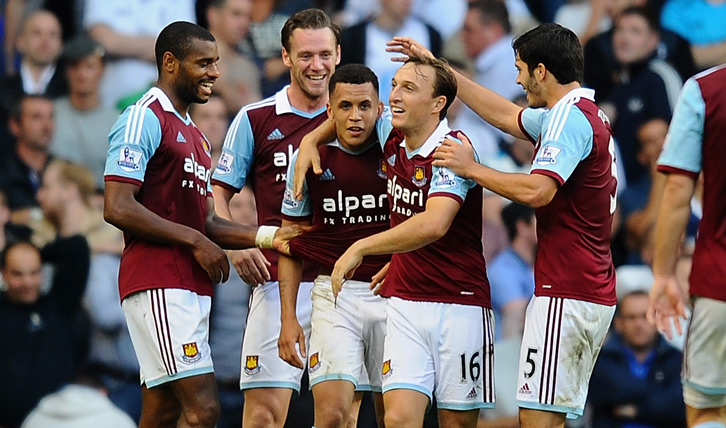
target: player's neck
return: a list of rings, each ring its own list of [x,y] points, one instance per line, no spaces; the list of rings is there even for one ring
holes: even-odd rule
[[[550,86],[547,91],[549,95],[547,99],[547,108],[549,109],[553,108],[556,103],[566,95],[573,90],[582,87],[578,82],[572,82],[567,84],[563,85],[557,83]]]
[[[429,120],[421,126],[411,129],[403,131],[405,138],[406,149],[410,152],[416,150],[423,146],[439,125],[440,122],[437,117],[435,121],[432,116],[431,120]]]
[[[293,84],[287,89],[287,96],[292,107],[306,113],[313,113],[325,107],[328,101],[328,96],[327,92],[319,98],[312,98],[305,94],[300,88]]]
[[[157,81],[157,87],[162,90],[169,99],[172,105],[176,111],[182,118],[186,117],[190,103],[181,99],[175,92],[172,86],[161,81]]]

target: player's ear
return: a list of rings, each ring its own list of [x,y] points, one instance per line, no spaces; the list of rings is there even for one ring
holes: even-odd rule
[[[178,60],[171,51],[167,51],[163,53],[162,62],[162,67],[166,72],[173,73],[176,68],[178,64]]]
[[[336,48],[336,60],[335,62],[336,66],[340,64],[341,58],[341,48],[339,44],[338,44]]]
[[[380,117],[383,111],[384,107],[384,106],[383,102],[379,101],[377,111],[377,117]]]
[[[330,102],[329,101],[326,105],[327,113],[329,120],[333,121],[334,119],[333,113],[332,111],[332,107]]]
[[[286,67],[290,68],[292,67],[292,63],[291,59],[287,50],[283,47],[282,50],[282,58],[283,62]]]
[[[432,113],[436,113],[437,114],[443,110],[446,104],[446,97],[442,95],[435,97],[434,107]]]

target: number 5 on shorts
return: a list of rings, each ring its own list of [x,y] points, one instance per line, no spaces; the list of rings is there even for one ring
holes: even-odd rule
[[[536,365],[534,360],[532,358],[533,354],[537,354],[538,350],[534,348],[528,348],[526,359],[525,363],[529,366],[529,370],[524,372],[524,376],[526,379],[531,378],[534,373],[536,369]]]

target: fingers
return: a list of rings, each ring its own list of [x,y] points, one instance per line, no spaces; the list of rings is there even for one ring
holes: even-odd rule
[[[458,137],[461,141],[469,146],[473,146],[472,145],[470,141],[466,135],[460,131],[458,132],[457,133],[457,139]]]
[[[298,337],[298,341],[300,354],[301,355],[303,359],[307,359],[306,351],[305,338],[301,331]],[[304,368],[304,363],[301,362],[301,367],[299,368]]]
[[[222,262],[221,271],[221,277],[222,275],[221,282],[223,283],[227,281],[229,277],[230,271],[230,267],[229,262],[226,256],[226,254]]]

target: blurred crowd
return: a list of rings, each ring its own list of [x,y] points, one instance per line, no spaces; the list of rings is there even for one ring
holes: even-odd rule
[[[512,39],[540,22],[557,22],[577,32],[585,51],[584,86],[595,89],[597,103],[611,120],[618,158],[618,201],[612,250],[618,271],[618,308],[612,330],[593,375],[587,415],[572,426],[613,427],[685,427],[678,368],[680,357],[679,342],[667,343],[645,319],[652,274],[649,267],[658,190],[664,183],[655,166],[682,83],[693,74],[726,60],[726,0],[388,0],[368,1],[320,0],[6,0],[2,2],[3,49],[0,58],[4,73],[0,79],[0,335],[4,350],[0,355],[0,428],[66,426],[134,426],[140,415],[139,371],[119,303],[117,275],[123,243],[122,233],[103,221],[103,176],[110,127],[122,111],[155,83],[154,40],[164,26],[176,20],[194,21],[209,29],[218,42],[221,76],[208,103],[193,106],[190,115],[212,145],[213,160],[218,158],[230,121],[242,106],[267,98],[288,83],[289,73],[280,56],[280,29],[291,13],[311,7],[323,8],[342,28],[342,63],[365,63],[379,75],[382,100],[387,100],[391,79],[398,66],[383,49],[394,34],[414,37],[475,81],[514,101],[527,103],[516,80]],[[487,193],[484,199],[484,245],[496,319],[498,408],[481,414],[481,427],[516,427],[515,374],[525,309],[534,289],[532,268],[537,240],[533,210]],[[251,288],[234,274],[228,283],[218,286],[211,322],[211,343],[222,409],[219,427],[240,427],[242,396],[239,390],[240,348]],[[507,137],[458,102],[449,112],[450,126],[469,135],[483,163],[504,171],[528,171],[533,154],[532,144]],[[701,206],[697,192],[679,266],[684,289]],[[236,221],[256,225],[254,200],[247,188],[233,199]],[[309,415],[313,409],[303,396],[291,411]],[[374,420],[363,409],[359,426],[372,426]],[[302,418],[288,418],[288,426],[305,426]],[[60,420],[73,420],[72,425],[60,425]]]

